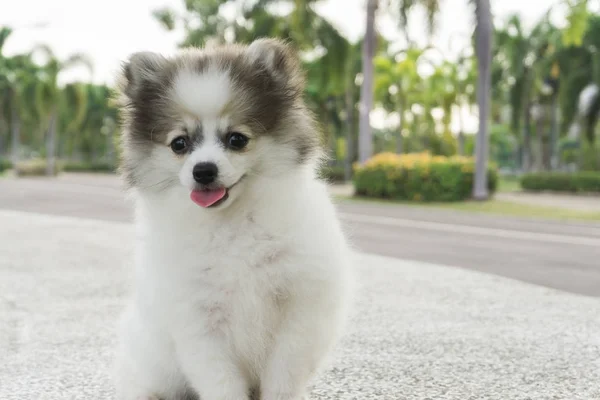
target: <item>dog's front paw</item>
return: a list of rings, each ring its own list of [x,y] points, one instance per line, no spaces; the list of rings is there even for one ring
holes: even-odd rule
[[[134,400],[161,400],[158,397],[154,396],[139,396]]]

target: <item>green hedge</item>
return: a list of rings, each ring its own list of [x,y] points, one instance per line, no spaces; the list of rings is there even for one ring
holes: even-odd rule
[[[600,172],[557,173],[548,172],[544,173],[531,173],[522,176],[520,182],[521,186],[524,190],[535,191],[549,191],[572,192],[600,192]]]
[[[438,156],[432,157],[425,153],[399,155],[388,153],[382,153],[374,157],[362,166],[355,168],[354,183],[356,194],[360,196],[415,201],[459,201],[468,199],[472,196],[474,173],[474,160],[466,157],[446,157]],[[488,187],[491,193],[495,192],[498,181],[497,171],[491,165],[488,169]]]
[[[326,166],[320,169],[320,177],[332,183],[337,183],[345,181],[345,171],[344,167],[334,166]]]
[[[64,166],[64,170],[67,172],[106,172],[111,173],[115,172],[116,168],[114,165],[107,163],[97,163],[75,162],[67,162]]]
[[[6,159],[0,159],[0,173],[4,171],[12,168],[12,163],[10,160]]]

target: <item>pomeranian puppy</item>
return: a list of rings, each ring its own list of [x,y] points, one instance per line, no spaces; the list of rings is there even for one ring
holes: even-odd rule
[[[118,400],[174,400],[184,399],[221,400],[305,400],[310,383],[339,338],[346,319],[352,284],[351,251],[326,187],[316,172],[323,156],[319,132],[303,100],[304,82],[299,55],[286,43],[273,39],[259,39],[248,45],[229,45],[203,49],[187,49],[169,58],[149,52],[134,53],[124,65],[118,85],[123,122],[121,173],[134,199],[137,235],[136,250],[135,290],[123,316],[116,365],[116,387]]]

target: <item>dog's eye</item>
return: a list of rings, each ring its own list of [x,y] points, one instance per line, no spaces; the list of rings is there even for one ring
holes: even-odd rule
[[[170,146],[173,152],[177,154],[181,154],[187,151],[189,144],[188,139],[185,137],[181,136],[176,138],[171,142]]]
[[[226,140],[226,144],[230,149],[237,150],[241,150],[245,148],[249,141],[249,138],[242,134],[237,132],[232,132],[227,135]]]

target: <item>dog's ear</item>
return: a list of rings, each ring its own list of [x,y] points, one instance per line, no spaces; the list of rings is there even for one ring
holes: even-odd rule
[[[303,77],[300,58],[297,50],[287,43],[281,40],[270,38],[262,38],[254,41],[247,47],[247,54],[253,64],[263,66],[275,79],[284,79],[300,85],[303,83]]]
[[[120,88],[122,93],[130,99],[135,99],[139,89],[142,85],[153,84],[160,84],[161,79],[161,75],[169,61],[163,56],[159,54],[151,52],[138,52],[132,54],[122,68],[120,80]]]

